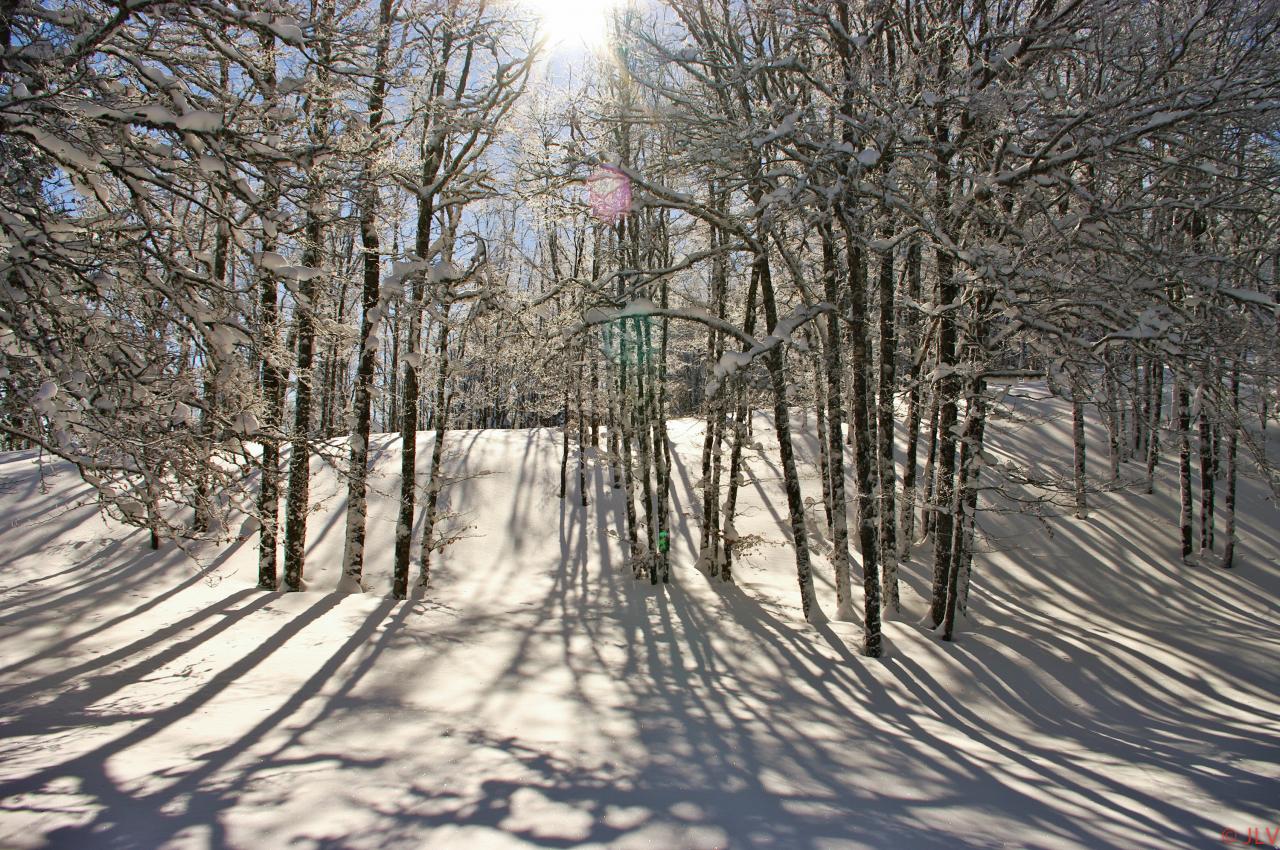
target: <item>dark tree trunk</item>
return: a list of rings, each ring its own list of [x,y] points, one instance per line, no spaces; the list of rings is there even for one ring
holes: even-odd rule
[[[1238,430],[1240,426],[1239,409],[1239,393],[1240,373],[1239,362],[1233,363],[1230,382],[1232,411],[1227,440],[1226,457],[1224,544],[1221,566],[1228,569],[1234,567],[1234,555],[1236,532],[1236,496],[1237,474]]]
[[[787,385],[782,346],[773,346],[765,356],[765,364],[769,372],[774,399],[774,421],[790,519],[790,527],[796,562],[797,576],[804,618],[811,623],[821,622],[824,618],[816,599],[812,575],[803,501],[792,440],[786,391]],[[755,256],[763,308],[768,332],[772,333],[778,322],[778,318],[768,255],[762,248]],[[766,241],[766,234],[761,226],[756,234],[762,246]]]
[[[896,380],[897,341],[894,284],[893,250],[882,251],[879,278],[879,331],[880,363],[877,437],[878,441],[879,526],[879,550],[883,581],[882,596],[884,606],[894,612],[900,612],[900,606],[897,571],[896,510],[895,498],[896,474],[894,458],[895,440],[895,422],[894,399]],[[891,227],[885,226],[884,237],[892,236]]]
[[[257,509],[260,523],[258,587],[275,591],[278,587],[278,557],[280,449],[279,440],[283,419],[284,392],[287,375],[280,365],[283,354],[280,350],[280,322],[277,282],[271,274],[264,272],[259,274],[259,338],[261,347],[261,382],[264,400],[264,416],[261,425],[261,442],[262,448],[259,495]],[[263,35],[261,41],[268,56],[264,77],[269,90],[274,90],[276,74],[273,36]],[[267,181],[264,197],[266,209],[273,209],[279,201],[279,185],[272,179]],[[261,244],[264,252],[274,251],[276,246],[274,231],[267,229]]]
[[[873,408],[869,383],[867,377],[871,364],[868,342],[869,330],[869,308],[867,302],[867,258],[853,223],[846,214],[840,218],[845,237],[849,271],[847,276],[849,329],[847,338],[851,376],[851,429],[854,433],[855,479],[859,547],[862,560],[864,600],[864,655],[878,658],[882,653],[880,579],[878,565],[878,531],[877,508],[873,490],[875,481],[873,430]]]
[[[1184,561],[1191,557],[1193,544],[1193,524],[1191,455],[1189,434],[1190,428],[1190,404],[1188,391],[1182,378],[1178,377],[1175,381],[1175,400],[1177,415],[1177,431],[1179,443],[1180,520],[1181,555]]]
[[[306,531],[309,507],[310,459],[316,302],[319,289],[317,276],[299,282],[295,300],[296,374],[294,418],[286,506],[285,565],[285,585],[289,591],[304,589]],[[324,233],[323,208],[325,189],[319,172],[310,176],[306,199],[305,246],[302,259],[303,267],[319,268],[324,261]],[[327,103],[331,42],[327,32],[319,40],[316,50],[317,64],[318,103],[308,103],[315,135],[313,143],[326,146],[328,139],[329,107]],[[325,0],[319,5],[318,26],[324,32],[331,26],[334,12],[333,0]]]
[[[723,517],[725,547],[724,562],[721,568],[721,578],[725,581],[732,581],[733,546],[738,538],[735,525],[736,506],[739,489],[743,482],[743,447],[748,437],[751,412],[745,386],[745,376],[735,377],[735,404],[733,422],[733,443],[730,454],[729,479]],[[759,283],[758,267],[753,265],[749,281],[745,311],[744,329],[748,335],[753,334],[755,329]]]
[[[826,390],[823,386],[823,371],[817,354],[818,350],[812,338],[808,338],[807,344],[812,354],[811,359],[814,386],[816,426],[819,450],[817,460],[821,485],[826,527],[826,533],[830,536],[833,532],[833,507],[832,470],[828,439],[828,423]]]
[[[954,537],[948,587],[947,605],[943,625],[943,640],[953,641],[957,609],[963,611],[966,605],[970,578],[973,538],[976,529],[978,482],[981,466],[980,462],[985,428],[985,413],[984,382],[979,378],[974,378],[968,403],[968,418],[960,450],[962,455],[958,469],[958,484],[953,511],[957,521]]]
[[[1151,358],[1148,368],[1150,380],[1148,401],[1146,469],[1146,493],[1153,494],[1155,470],[1159,462],[1160,450],[1160,432],[1163,401],[1163,364],[1155,358]]]
[[[837,599],[836,620],[852,620],[855,614],[851,585],[851,561],[845,484],[844,451],[842,435],[844,418],[843,403],[841,343],[842,338],[840,317],[834,311],[826,316],[825,357],[826,397],[828,409],[827,451],[833,512],[832,517],[833,568]],[[821,229],[824,297],[831,305],[840,303],[835,237],[828,222]]]
[[[953,517],[951,512],[955,472],[956,440],[953,432],[957,422],[957,379],[955,375],[957,334],[955,314],[958,304],[959,289],[955,280],[952,257],[940,248],[937,258],[939,281],[939,306],[944,311],[939,321],[938,346],[938,362],[942,373],[934,388],[938,396],[938,417],[936,431],[937,454],[935,490],[932,501],[935,558],[930,615],[932,626],[936,628],[944,621],[952,556]]]
[[[360,342],[354,399],[354,431],[351,436],[348,477],[348,496],[342,582],[339,588],[349,592],[363,591],[363,572],[367,509],[367,480],[373,385],[378,355],[376,342],[379,323],[385,323],[380,306],[380,243],[377,218],[378,202],[377,176],[371,161],[365,172],[360,218],[360,230],[362,242],[362,312]],[[372,160],[382,148],[378,141],[383,110],[386,56],[389,48],[392,0],[381,0],[379,7],[379,33],[369,103],[368,129],[375,138],[371,152]]]
[[[1198,424],[1201,499],[1200,534],[1199,546],[1202,553],[1212,551],[1214,544],[1214,495],[1215,469],[1213,443],[1209,418],[1207,411],[1207,389],[1201,385]]]
[[[906,379],[908,386],[908,400],[906,404],[906,463],[902,471],[901,526],[899,530],[899,550],[901,558],[909,558],[911,553],[911,540],[915,534],[915,471],[919,464],[920,421],[920,366],[924,359],[925,351],[916,351],[911,359],[910,370]],[[918,239],[912,239],[906,253],[906,283],[911,301],[920,301],[920,244]],[[927,348],[927,341],[920,337],[918,347]]]
[[[1083,391],[1080,384],[1076,383],[1072,389],[1072,400],[1073,474],[1075,505],[1075,516],[1079,519],[1086,519],[1088,515],[1086,488],[1086,453],[1084,419],[1084,404],[1081,398]]]
[[[435,431],[429,468],[421,543],[421,563],[418,581],[420,587],[429,585],[432,553],[438,544],[434,538],[439,504],[440,493],[444,485],[441,464],[444,445],[449,424],[448,374],[450,366],[448,345],[450,330],[449,314],[450,305],[447,299],[441,305],[440,337],[438,348],[438,366],[433,417],[435,421]]]

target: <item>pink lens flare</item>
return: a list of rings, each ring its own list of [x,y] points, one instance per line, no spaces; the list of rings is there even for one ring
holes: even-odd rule
[[[589,200],[593,214],[602,221],[611,224],[615,223],[629,212],[632,200],[631,182],[629,177],[617,167],[601,166],[588,178]]]

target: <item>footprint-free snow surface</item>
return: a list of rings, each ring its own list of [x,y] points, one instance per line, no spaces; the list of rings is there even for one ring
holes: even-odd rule
[[[305,593],[256,591],[256,536],[231,544],[148,547],[146,534],[100,518],[71,469],[20,451],[0,458],[0,848],[642,848],[708,850],[712,848],[1211,847],[1280,829],[1280,516],[1257,477],[1242,478],[1237,568],[1181,564],[1176,549],[1177,488],[1167,456],[1153,496],[1134,486],[1092,493],[1090,519],[988,512],[968,612],[950,645],[919,624],[928,603],[927,551],[903,567],[903,613],[886,624],[887,657],[874,662],[859,656],[861,623],[802,623],[772,433],[760,417],[738,533],[759,536],[736,565],[737,585],[721,585],[693,567],[701,423],[672,423],[676,454],[672,584],[656,588],[632,578],[618,541],[621,507],[604,464],[587,455],[587,508],[558,498],[560,436],[558,430],[451,432],[446,459],[459,480],[445,494],[457,540],[435,562],[430,587],[402,603],[388,598],[399,440],[378,438],[365,595],[336,595],[345,507],[336,475],[316,459]],[[1069,414],[1050,401],[1014,399],[1016,411],[1047,416],[991,424],[992,458],[1047,475],[1069,469]],[[810,432],[802,434],[820,600],[828,614],[835,606]],[[1090,475],[1107,474],[1101,427],[1092,428]]]

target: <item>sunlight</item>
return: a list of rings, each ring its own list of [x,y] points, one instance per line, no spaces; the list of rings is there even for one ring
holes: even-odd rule
[[[621,4],[621,0],[524,0],[539,17],[539,34],[546,38],[548,47],[552,49],[578,49],[597,50],[608,41],[610,13]]]

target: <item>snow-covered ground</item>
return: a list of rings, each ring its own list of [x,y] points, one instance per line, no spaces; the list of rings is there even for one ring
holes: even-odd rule
[[[380,437],[369,533],[368,594],[335,596],[344,520],[337,478],[317,460],[306,593],[255,591],[256,539],[184,553],[170,543],[151,553],[145,534],[116,526],[75,502],[85,491],[65,466],[37,466],[33,452],[0,456],[0,847],[153,848],[710,848],[1219,847],[1225,831],[1280,829],[1280,517],[1258,480],[1243,479],[1237,569],[1181,565],[1175,545],[1176,492],[1168,456],[1154,497],[1129,489],[1094,494],[1090,519],[987,515],[988,549],[976,559],[973,598],[956,643],[944,644],[922,627],[929,572],[920,562],[904,566],[904,616],[886,624],[887,658],[871,662],[859,656],[860,624],[808,628],[801,620],[774,453],[754,459],[739,532],[763,535],[761,545],[737,566],[738,586],[720,586],[692,568],[701,424],[672,423],[678,454],[673,585],[654,588],[631,579],[617,539],[619,505],[602,466],[589,468],[589,509],[558,500],[558,431],[454,432],[450,466],[473,474],[448,491],[455,524],[474,526],[437,561],[430,589],[404,604],[387,599],[399,460],[394,438]],[[1069,469],[1069,410],[1049,402],[1022,402],[1048,420],[989,431],[998,455],[1060,473]],[[828,614],[835,610],[830,568],[818,557],[819,597]],[[1090,473],[1106,473],[1100,427],[1092,426]],[[771,436],[762,418],[756,432],[767,451]]]

